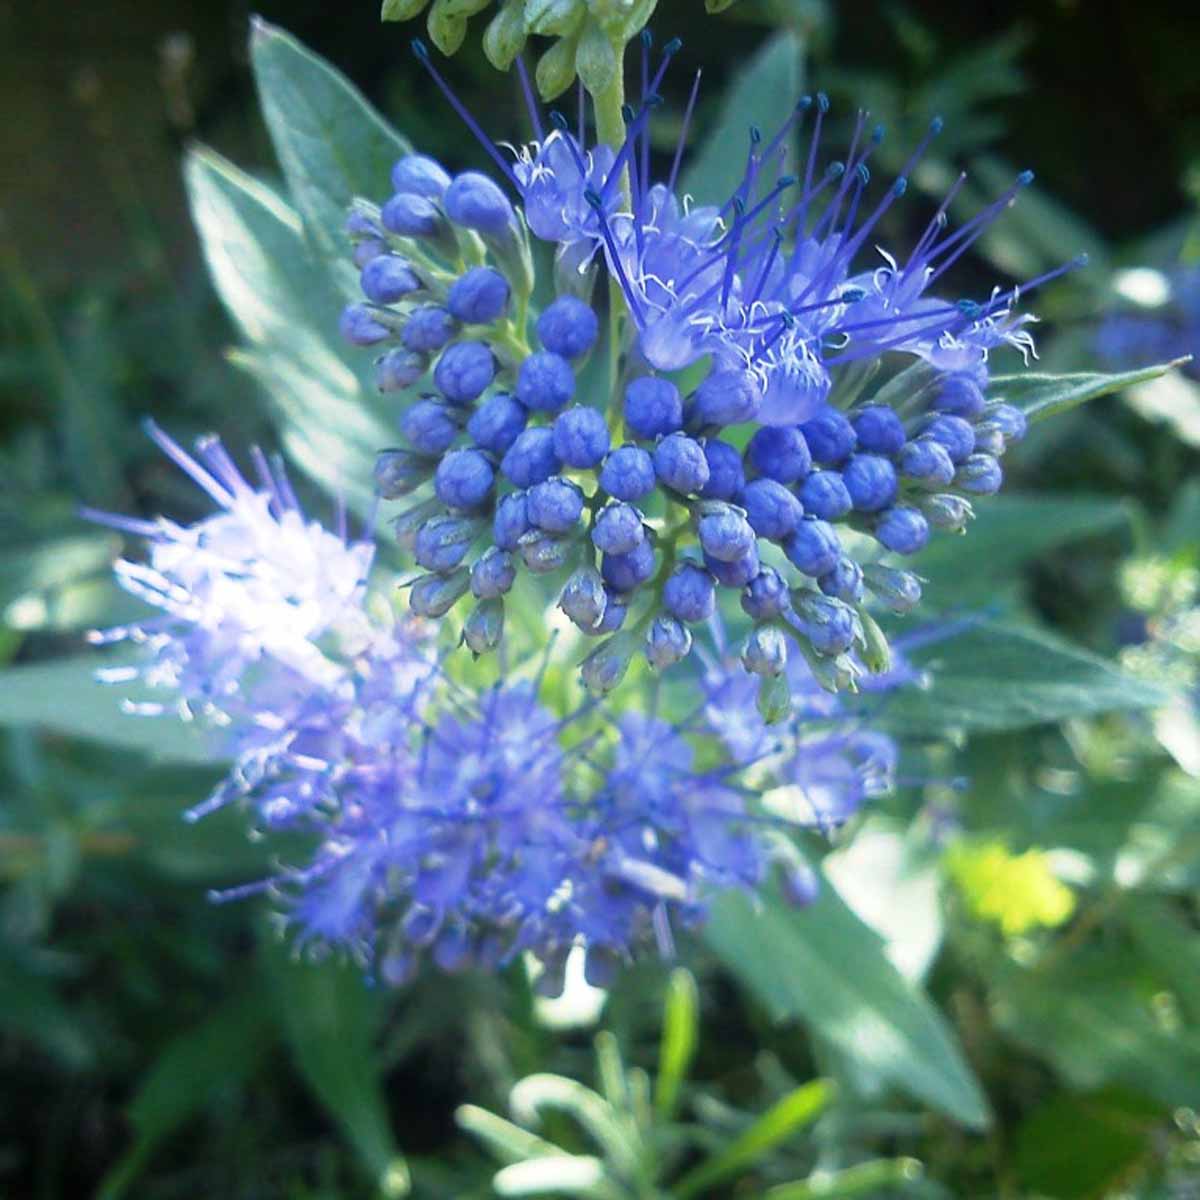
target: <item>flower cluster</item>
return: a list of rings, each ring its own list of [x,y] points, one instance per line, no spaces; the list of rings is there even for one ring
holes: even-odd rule
[[[544,986],[554,987],[571,947],[587,945],[589,978],[598,983],[647,941],[669,952],[674,929],[702,922],[710,897],[726,887],[757,888],[773,873],[796,902],[811,900],[816,882],[786,832],[839,826],[893,779],[897,752],[890,739],[871,733],[795,664],[786,677],[797,702],[791,721],[769,729],[757,710],[753,681],[714,642],[698,690],[704,703],[682,723],[630,710],[613,717],[590,700],[557,717],[539,702],[541,677],[511,677],[476,695],[453,683],[439,671],[426,622],[382,618],[371,597],[372,543],[328,531],[304,515],[282,470],[256,455],[257,480],[247,482],[216,439],[203,440],[194,458],[155,428],[156,441],[216,502],[220,511],[191,525],[90,514],[149,542],[149,563],[120,562],[117,579],[159,613],[97,637],[140,644],[144,666],[103,673],[111,681],[137,676],[172,702],[142,709],[203,719],[216,733],[215,755],[232,761],[228,776],[192,818],[234,801],[247,805],[260,832],[306,834],[314,849],[306,860],[225,896],[271,891],[299,945],[346,948],[389,983],[402,984],[426,961],[450,972],[471,965],[495,966],[527,951],[545,963]]]
[[[384,499],[423,491],[397,521],[401,542],[428,573],[411,589],[414,612],[442,617],[469,591],[475,599],[462,636],[476,654],[496,647],[503,633],[504,597],[521,571],[558,576],[560,607],[584,635],[618,634],[585,663],[583,681],[595,692],[617,685],[635,648],[658,670],[689,655],[696,627],[714,614],[720,589],[734,590],[754,624],[742,661],[759,676],[778,677],[794,644],[830,687],[852,683],[861,663],[884,665],[887,643],[866,608],[869,594],[895,612],[908,612],[921,597],[918,578],[885,561],[922,550],[934,529],[962,531],[972,515],[971,501],[1002,486],[1001,454],[1026,431],[1020,410],[987,397],[989,353],[1002,344],[1032,351],[1015,288],[982,302],[938,300],[931,289],[1031,180],[1027,173],[972,219],[952,230],[946,214],[963,180],[952,187],[908,255],[855,265],[941,124],[935,120],[899,176],[870,204],[868,160],[883,134],[859,118],[846,159],[820,165],[826,97],[804,97],[770,139],[751,129],[742,180],[720,206],[697,207],[675,193],[679,153],[666,183],[650,183],[648,127],[659,85],[678,44],[669,42],[636,110],[627,109],[624,145],[589,147],[558,113],[548,135],[527,87],[537,138],[510,163],[466,113],[420,47],[418,57],[479,136],[522,203],[515,209],[498,185],[475,171],[452,178],[430,158],[412,154],[395,164],[392,197],[380,208],[358,202],[348,224],[367,302],[346,309],[342,331],[354,343],[387,347],[378,362],[379,387],[407,393],[398,421],[408,446],[381,454],[375,480]],[[628,310],[606,394],[580,394],[578,371],[600,336],[590,289],[599,264],[605,265]],[[528,343],[528,231],[555,246],[559,295],[532,321],[534,345]],[[809,119],[813,125],[801,172],[786,174],[789,141]],[[431,362],[433,393],[420,391]]]

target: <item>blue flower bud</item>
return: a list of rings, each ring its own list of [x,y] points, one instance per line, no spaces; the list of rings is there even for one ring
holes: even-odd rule
[[[930,524],[945,531],[956,532],[962,531],[974,515],[970,502],[965,498],[946,493],[926,497],[921,500],[920,507]]]
[[[889,457],[898,453],[907,439],[903,422],[893,409],[885,405],[868,405],[857,410],[851,418],[859,450]]]
[[[993,423],[986,421],[973,427],[975,451],[997,457],[1003,456],[1007,447],[1006,440],[1001,429]]]
[[[437,457],[449,448],[460,432],[460,423],[452,409],[438,401],[426,398],[418,401],[404,412],[400,421],[401,432],[416,451],[424,455]]]
[[[613,450],[606,456],[599,472],[599,485],[610,495],[619,500],[634,501],[654,490],[656,482],[653,461],[649,453],[643,449],[632,445],[624,445]]]
[[[435,493],[448,507],[468,510],[480,507],[489,499],[494,482],[494,469],[486,457],[476,449],[464,449],[449,452],[439,463],[435,475]]]
[[[455,324],[447,310],[439,306],[431,305],[418,308],[411,313],[402,333],[402,341],[409,350],[421,353],[434,353],[443,348],[455,333]]]
[[[732,501],[740,494],[745,484],[745,478],[741,455],[732,445],[718,439],[708,438],[703,445],[709,468],[709,478],[700,495],[706,499]]]
[[[461,517],[442,514],[429,519],[417,533],[414,556],[418,564],[428,570],[445,574],[460,564],[479,531],[478,522]]]
[[[686,562],[678,566],[666,582],[663,589],[663,603],[666,610],[681,621],[696,622],[706,620],[713,614],[715,607],[715,581],[710,573],[694,563]]]
[[[1002,486],[1003,476],[1001,466],[995,457],[985,454],[973,454],[959,467],[954,480],[955,485],[963,490],[975,495],[989,495],[998,492]]]
[[[527,509],[529,518],[534,525],[548,532],[565,533],[574,527],[582,514],[584,503],[583,494],[575,484],[560,477],[552,477],[531,487],[528,493]]]
[[[704,553],[704,564],[720,585],[732,588],[743,588],[762,571],[756,543],[744,555],[732,561],[725,561]]]
[[[339,332],[343,339],[352,345],[359,346],[370,346],[389,339],[392,335],[391,330],[378,319],[378,314],[369,306],[361,304],[352,304],[343,309],[339,321]]]
[[[467,432],[480,448],[497,455],[505,454],[525,428],[529,412],[509,393],[496,393],[485,400],[471,415],[467,424]]]
[[[378,454],[374,467],[375,492],[383,499],[397,499],[411,492],[429,478],[432,469],[430,463],[405,450],[385,450]]]
[[[683,495],[688,495],[700,492],[709,479],[709,469],[704,450],[700,443],[682,433],[676,432],[660,440],[653,453],[654,470],[664,485]]]
[[[864,567],[864,581],[868,589],[891,610],[901,615],[911,612],[920,602],[922,592],[920,580],[912,573],[876,563]]]
[[[826,465],[837,466],[843,463],[855,449],[857,440],[853,426],[841,412],[832,408],[828,408],[800,426],[814,461]]]
[[[777,570],[769,566],[764,566],[746,585],[740,600],[743,611],[755,621],[766,621],[781,615],[790,607],[790,599],[786,582]]]
[[[572,295],[563,295],[552,302],[539,317],[536,325],[538,337],[545,349],[568,359],[580,357],[590,351],[597,339],[599,328],[598,318],[592,308],[582,300]]]
[[[795,427],[764,427],[755,432],[747,447],[747,459],[761,475],[784,484],[795,483],[808,474],[812,466],[812,458],[808,445],[799,429]]]
[[[658,615],[652,621],[644,642],[644,653],[651,666],[657,670],[665,670],[679,662],[691,652],[693,641],[691,632],[671,616]]]
[[[788,651],[786,639],[780,629],[767,625],[758,625],[749,632],[740,656],[742,664],[748,672],[759,676],[774,677],[781,675],[787,667]]]
[[[607,600],[602,617],[597,625],[587,631],[590,635],[598,636],[616,632],[622,628],[628,612],[628,607],[625,597],[610,588],[606,588]]]
[[[495,650],[502,640],[504,621],[504,607],[502,601],[495,599],[479,602],[469,615],[463,625],[462,640],[476,656]]]
[[[729,506],[716,502],[702,509],[697,525],[698,538],[706,556],[726,562],[734,562],[743,557],[756,543],[755,533],[743,513]]]
[[[627,425],[639,437],[651,439],[671,433],[681,428],[683,419],[682,399],[677,387],[669,380],[653,376],[644,376],[633,381],[626,389],[624,397],[624,414]]]
[[[787,903],[794,908],[806,908],[812,905],[819,897],[821,889],[818,875],[807,863],[797,862],[782,865],[779,873],[781,894]]]
[[[557,571],[565,565],[574,551],[573,541],[539,530],[532,530],[520,539],[518,549],[527,568],[534,574],[547,574]]]
[[[531,523],[528,517],[526,493],[522,491],[504,495],[499,500],[493,520],[493,540],[497,548],[507,551],[515,550],[521,537],[531,529]]]
[[[621,555],[631,552],[645,540],[645,532],[641,514],[629,504],[617,502],[606,505],[594,518],[591,533],[592,540],[597,549],[606,554]]]
[[[515,580],[516,570],[515,564],[509,552],[494,545],[489,547],[471,568],[470,585],[472,593],[479,599],[491,599],[501,596],[510,590]]]
[[[806,513],[825,521],[835,521],[846,515],[854,505],[840,473],[832,470],[818,470],[809,475],[800,486],[799,497]]]
[[[955,473],[955,467],[945,446],[932,439],[920,438],[903,446],[898,459],[898,469],[903,476],[916,480],[926,487],[944,487],[949,485]]]
[[[606,695],[618,686],[627,671],[633,652],[633,646],[629,634],[614,636],[600,644],[584,661],[581,667],[581,681],[591,695]],[[588,962],[592,960],[592,953],[588,952]]]
[[[415,238],[431,237],[439,234],[443,228],[443,219],[437,206],[427,198],[409,193],[393,195],[382,207],[381,219],[388,230],[398,235]]]
[[[420,380],[425,374],[428,367],[427,357],[402,348],[396,348],[376,359],[374,365],[374,377],[377,387],[381,392],[388,393],[406,390]]]
[[[565,465],[580,469],[594,467],[601,461],[609,449],[610,437],[603,414],[597,409],[586,406],[575,406],[559,414],[554,423],[553,430],[554,448],[559,458]]]
[[[604,615],[608,599],[601,574],[592,566],[586,565],[576,569],[569,578],[560,596],[558,606],[575,625],[586,632],[591,632],[599,625]]]
[[[922,437],[936,441],[945,447],[952,461],[956,464],[963,463],[974,450],[974,433],[970,424],[962,418],[954,415],[942,414],[933,418],[922,432]]]
[[[805,519],[783,544],[784,552],[791,563],[804,574],[816,577],[826,574],[835,567],[841,555],[841,546],[837,535],[831,526],[824,521]]]
[[[391,181],[394,192],[398,193],[419,195],[432,200],[440,200],[451,181],[447,172],[433,158],[418,154],[409,154],[398,160],[391,170]]]
[[[817,578],[818,586],[824,594],[854,605],[861,603],[864,593],[864,582],[862,569],[857,562],[847,556],[843,556],[831,571]]]
[[[516,218],[512,205],[498,186],[489,177],[477,172],[469,171],[456,176],[445,192],[444,203],[447,214],[455,223],[487,235],[501,235],[516,228]]]
[[[898,484],[895,470],[890,461],[877,455],[854,454],[842,469],[842,478],[856,510],[867,512],[879,511],[893,502],[897,494]]]
[[[465,341],[452,344],[444,350],[434,370],[434,382],[450,403],[467,404],[478,398],[493,381],[496,371],[496,362],[489,345],[478,341]]]
[[[972,377],[964,373],[954,373],[944,377],[938,394],[933,401],[933,407],[939,411],[959,416],[971,420],[979,416],[985,405],[985,398],[983,392]]]
[[[422,284],[406,259],[394,254],[384,254],[373,258],[361,269],[360,280],[362,290],[368,299],[378,304],[391,304],[420,289]]]
[[[655,569],[655,555],[649,539],[644,538],[630,552],[623,554],[603,554],[601,567],[603,579],[612,589],[619,593],[629,593],[651,578]]]
[[[376,257],[390,253],[388,244],[379,238],[372,237],[363,240],[355,244],[352,251],[352,260],[360,270]]]
[[[524,430],[513,442],[501,461],[501,472],[518,487],[527,488],[548,478],[559,470],[560,464],[554,449],[553,431],[549,428],[539,427]]]
[[[423,576],[414,583],[410,593],[410,606],[417,615],[433,618],[444,616],[467,591],[469,586],[469,572],[463,567],[448,575],[434,574]]]
[[[1027,418],[1022,411],[1011,405],[1003,403],[995,403],[987,406],[983,413],[986,422],[997,426],[1007,441],[1020,441],[1027,433]]]
[[[431,498],[406,509],[390,521],[397,543],[405,552],[412,554],[415,550],[416,538],[420,530],[427,521],[443,509],[437,498]],[[426,470],[430,469],[426,462]]]
[[[818,654],[836,657],[853,647],[858,629],[857,616],[852,608],[838,600],[815,593],[806,591],[801,593],[793,593],[793,607],[796,615],[793,624],[801,631]]]
[[[560,355],[547,351],[531,353],[522,363],[518,373],[517,396],[528,409],[555,413],[563,409],[573,398],[575,390],[575,380],[574,373],[568,361]]]
[[[794,531],[804,516],[803,506],[793,493],[773,478],[761,478],[747,484],[739,500],[740,505],[745,509],[747,518],[755,533],[770,540],[781,541]]]
[[[350,209],[346,216],[343,227],[347,235],[354,239],[380,239],[382,231],[377,221],[367,213],[356,207]]]
[[[715,370],[706,377],[690,398],[687,419],[689,427],[695,429],[719,428],[752,420],[757,413],[762,402],[761,391],[752,376],[740,370]]]
[[[503,315],[508,303],[510,291],[507,279],[492,267],[481,266],[470,269],[455,281],[449,288],[446,304],[449,310],[458,320],[468,324],[491,324]]]
[[[875,536],[884,547],[896,553],[906,555],[916,553],[927,544],[930,532],[928,522],[919,510],[907,505],[897,505],[882,512],[874,530]]]

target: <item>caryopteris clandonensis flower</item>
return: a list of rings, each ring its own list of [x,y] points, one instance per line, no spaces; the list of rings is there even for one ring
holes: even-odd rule
[[[680,198],[676,190],[687,120],[666,182],[651,181],[648,127],[677,42],[668,43],[636,109],[627,108],[623,145],[587,145],[582,109],[575,129],[557,112],[546,124],[526,88],[536,139],[508,160],[455,97],[418,42],[418,56],[480,140],[521,204],[514,208],[499,185],[473,171],[453,178],[432,160],[415,154],[396,163],[392,196],[380,207],[358,203],[348,224],[368,303],[348,307],[342,329],[353,342],[379,347],[379,387],[399,392],[398,421],[408,446],[382,452],[376,473],[380,496],[416,500],[400,519],[402,541],[428,575],[412,588],[413,610],[439,618],[472,592],[464,639],[477,654],[500,642],[505,595],[521,571],[553,576],[563,612],[587,635],[621,634],[584,665],[583,680],[596,693],[617,685],[635,648],[660,670],[690,653],[694,626],[714,613],[720,588],[736,590],[755,624],[744,661],[765,675],[789,632],[829,687],[852,683],[861,661],[883,664],[883,639],[867,610],[869,595],[894,611],[909,611],[920,597],[919,581],[886,561],[922,550],[933,529],[961,530],[972,516],[971,500],[1001,487],[1000,455],[1026,431],[1022,412],[987,397],[990,352],[1005,345],[1030,353],[1029,317],[1013,312],[1018,296],[1070,267],[977,301],[939,299],[943,278],[1032,178],[1027,172],[973,218],[954,229],[946,216],[963,180],[954,183],[907,254],[875,247],[881,219],[906,192],[908,176],[942,126],[935,119],[895,180],[874,188],[868,163],[883,134],[860,113],[845,158],[827,162],[821,138],[828,100],[804,96],[771,136],[749,130],[742,178],[730,197]],[[628,310],[610,323],[612,371],[603,385],[580,386],[580,369],[600,337],[592,284],[602,265]],[[536,317],[530,308],[528,232],[555,246],[557,297]],[[785,171],[801,131],[808,136],[794,175]]]

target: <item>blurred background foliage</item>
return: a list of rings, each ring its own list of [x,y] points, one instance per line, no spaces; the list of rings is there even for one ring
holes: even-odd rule
[[[576,985],[559,1006],[534,1000],[522,969],[497,978],[423,979],[399,996],[367,990],[352,965],[293,963],[254,904],[209,906],[205,890],[255,878],[267,861],[230,812],[186,828],[177,815],[213,778],[196,746],[139,730],[64,666],[87,630],[126,611],[107,578],[118,540],[79,523],[75,505],[196,516],[195,503],[138,430],[148,412],[182,438],[217,425],[230,445],[277,444],[289,426],[224,352],[236,338],[205,271],[180,171],[186,146],[200,139],[269,183],[279,182],[245,50],[249,11],[237,0],[109,0],[78,7],[0,3],[0,160],[8,164],[0,208],[0,790],[0,1192],[16,1197],[631,1196],[1191,1197],[1200,1195],[1200,732],[1200,391],[1185,368],[1044,423],[1013,458],[1013,492],[986,510],[969,540],[932,551],[922,571],[956,606],[1017,622],[1026,659],[1068,640],[1125,670],[1080,658],[1072,680],[1045,679],[1018,722],[1000,680],[970,675],[974,638],[1016,637],[986,625],[929,652],[956,685],[937,711],[907,715],[923,773],[836,840],[820,901],[799,915],[767,906],[747,948],[740,900],[720,907],[704,944],[684,946],[681,968],[647,961],[604,996]],[[883,161],[937,110],[948,131],[913,183],[928,201],[965,165],[979,197],[1015,167],[1032,166],[1040,180],[960,275],[964,292],[1038,272],[1084,248],[1094,264],[1040,298],[1042,370],[1129,369],[1196,349],[1200,106],[1194,63],[1200,40],[1172,3],[1073,3],[833,5],[812,0],[742,0],[717,17],[697,19],[700,0],[662,0],[654,27],[687,39],[664,114],[680,114],[694,67],[706,71],[698,126],[713,129],[723,92],[773,29],[790,30],[807,87],[825,87],[843,115],[863,103],[893,129]],[[372,3],[263,2],[260,10],[342,69],[412,142],[462,166],[480,157],[406,53],[412,27],[380,27]],[[473,32],[449,73],[491,131],[524,132],[516,89],[488,68]],[[1140,715],[1091,715],[1064,691],[1073,681],[1106,711],[1134,678],[1173,697]],[[224,178],[203,155],[188,168],[192,193]],[[930,725],[963,727],[961,735],[926,745]],[[893,225],[924,219],[917,203]]]

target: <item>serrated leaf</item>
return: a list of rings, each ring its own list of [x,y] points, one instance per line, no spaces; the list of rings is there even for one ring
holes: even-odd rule
[[[1187,363],[1190,359],[1185,357],[1139,369],[1111,374],[1086,372],[1055,375],[1032,373],[992,376],[989,386],[989,399],[1002,400],[1022,410],[1030,421],[1039,421],[1077,407],[1089,401],[1156,378]]]
[[[920,990],[906,982],[889,961],[879,938],[853,914],[828,885],[815,903],[801,912],[785,908],[776,898],[767,898],[759,910],[743,895],[729,892],[716,902],[703,936],[729,969],[758,997],[776,1021],[799,1018],[853,1061],[859,1075],[909,1094],[970,1128],[984,1128],[990,1120],[987,1103],[941,1015]]]
[[[724,99],[716,125],[709,132],[702,149],[683,175],[682,192],[693,196],[699,205],[724,204],[742,180],[750,126],[757,126],[769,137],[799,99],[802,82],[803,41],[793,32],[781,32],[772,37],[738,73]],[[780,172],[788,174],[794,161],[794,153],[790,152]]]
[[[1001,623],[979,618],[948,626],[941,638],[932,630],[930,639],[905,650],[909,662],[930,672],[929,686],[924,689],[910,687],[893,694],[883,711],[889,725],[903,733],[944,735],[946,729],[979,730],[1009,730],[1106,712],[1156,707],[1168,700],[1169,692],[1144,680],[1128,675],[1110,663],[1047,632],[1028,626]]]
[[[302,219],[309,241],[323,256],[344,257],[349,251],[342,230],[348,204],[357,195],[376,195],[387,189],[390,169],[396,159],[411,151],[411,144],[390,126],[339,71],[280,29],[257,17],[253,22],[250,47],[252,65],[267,126],[286,179],[291,199]]]
[[[381,1066],[374,1042],[384,1013],[384,995],[369,989],[359,965],[327,959],[319,963],[301,961],[283,944],[266,933],[260,946],[263,962],[284,1018],[284,1031],[298,1070],[331,1121],[341,1128],[383,1197],[400,1197],[409,1194],[409,1173],[393,1136],[381,1081]]]
[[[88,739],[141,752],[158,761],[210,765],[217,761],[210,736],[197,724],[187,724],[171,716],[133,716],[121,710],[122,700],[163,700],[163,693],[134,685],[110,686],[97,682],[94,675],[99,668],[128,664],[130,654],[103,655],[96,653],[28,666],[12,667],[0,673],[0,725],[41,728],[60,734]]]

